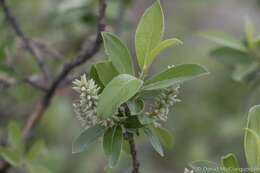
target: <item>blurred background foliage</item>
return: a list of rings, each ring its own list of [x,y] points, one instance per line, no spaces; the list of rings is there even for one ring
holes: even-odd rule
[[[256,32],[260,30],[260,0],[254,0],[161,0],[166,17],[166,26],[165,31],[166,37],[176,37],[182,40],[185,44],[169,50],[162,54],[153,65],[153,73],[165,68],[170,64],[197,63],[204,65],[210,71],[211,75],[185,84],[181,88],[180,98],[182,102],[177,104],[172,111],[167,126],[175,136],[174,149],[166,151],[166,155],[163,159],[154,152],[144,136],[138,138],[138,153],[141,164],[142,173],[162,173],[182,172],[189,162],[193,160],[215,160],[230,152],[237,154],[243,166],[245,162],[243,150],[243,130],[246,120],[246,113],[249,107],[255,104],[259,104],[259,91],[252,91],[246,84],[233,81],[231,75],[231,69],[215,61],[209,57],[209,51],[217,45],[200,37],[199,33],[206,31],[220,31],[235,35],[238,39],[242,39],[244,34],[244,18],[248,15],[256,27]],[[92,41],[95,30],[97,0],[46,0],[42,1],[26,0],[22,1],[8,0],[11,8],[19,20],[24,31],[42,44],[56,49],[67,58],[47,56],[46,60],[50,66],[53,74],[57,73],[61,68],[62,62],[67,61],[76,55],[82,43],[86,38]],[[79,125],[72,110],[72,102],[74,94],[69,87],[59,91],[34,134],[37,139],[44,139],[48,150],[47,158],[43,162],[55,173],[80,173],[84,172],[95,173],[105,172],[106,162],[100,147],[96,147],[82,154],[75,155],[71,154],[71,143],[80,130]],[[24,124],[28,116],[35,106],[42,93],[36,90],[27,84],[21,82],[11,86],[0,86],[0,132],[1,136],[5,135],[7,124],[11,121],[17,121],[20,125]],[[17,79],[30,75],[37,75],[38,71],[37,66],[28,53],[21,49],[21,45],[0,13],[0,76],[5,75]],[[151,4],[153,0],[108,0],[107,21],[108,25],[107,30],[120,34],[133,51],[134,33],[138,20],[147,6]],[[118,167],[110,171],[114,173],[125,173],[131,171],[130,158],[124,154]],[[104,55],[103,50],[73,75],[88,70],[91,63],[103,59]],[[18,72],[19,76],[5,65],[12,64]]]

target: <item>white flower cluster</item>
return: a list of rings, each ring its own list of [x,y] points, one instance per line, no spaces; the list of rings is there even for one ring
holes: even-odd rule
[[[177,98],[179,91],[180,86],[178,85],[179,86],[172,87],[165,89],[162,90],[160,94],[155,100],[155,102],[151,106],[148,112],[146,112],[146,116],[147,115],[154,120],[154,124],[156,127],[160,126],[160,122],[166,122],[168,118],[168,114],[170,110],[170,109],[176,102],[180,102],[181,101]]]
[[[85,74],[81,76],[80,80],[77,79],[72,82],[74,84],[73,89],[80,94],[79,99],[74,102],[76,103],[73,103],[73,107],[76,114],[76,116],[83,128],[88,128],[97,124],[100,124],[106,127],[111,127],[117,123],[125,119],[125,117],[121,115],[120,117],[118,112],[117,114],[116,114],[110,118],[104,119],[103,119],[97,115],[97,105],[99,96],[98,95],[100,89],[93,79],[87,80],[86,76]]]

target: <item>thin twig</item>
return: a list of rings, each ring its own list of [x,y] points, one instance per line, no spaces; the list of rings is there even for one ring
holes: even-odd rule
[[[20,81],[26,83],[35,88],[39,89],[39,90],[47,92],[48,90],[47,86],[46,86],[42,84],[40,83],[42,82],[32,80],[29,76],[29,78],[25,78]]]
[[[27,122],[23,130],[23,134],[25,139],[28,139],[32,131],[36,126],[41,118],[42,117],[49,106],[53,97],[54,97],[56,91],[59,86],[66,78],[70,72],[79,66],[83,64],[88,60],[92,58],[99,50],[101,46],[102,42],[102,38],[101,33],[105,29],[105,25],[104,21],[106,8],[106,0],[99,0],[99,12],[97,33],[96,40],[95,40],[90,48],[86,48],[82,51],[80,53],[75,59],[75,60],[70,63],[64,65],[63,69],[53,82],[41,100],[38,104],[33,112],[27,121]],[[0,161],[0,166],[3,165],[2,169],[3,168],[5,168],[7,164],[6,162],[1,163]],[[3,4],[4,0],[0,0],[1,4]],[[0,173],[4,173],[1,170],[1,166],[0,169]]]
[[[6,75],[1,75],[0,73],[0,86],[7,87],[9,87],[15,84],[16,82],[16,80]]]
[[[94,43],[91,47],[84,51],[82,51],[74,61],[68,64],[65,64],[62,71],[61,72],[54,81],[48,91],[44,96],[39,104],[36,109],[29,118],[26,125],[24,129],[24,135],[26,139],[30,134],[30,131],[35,127],[42,116],[46,109],[49,105],[56,91],[56,90],[69,73],[77,67],[83,64],[88,60],[94,56],[99,50],[102,43],[102,39],[101,32],[104,31],[105,27],[104,21],[106,6],[105,0],[99,0],[100,3],[99,8],[99,14],[98,27],[96,39]]]
[[[131,158],[132,156],[132,166],[133,168],[132,173],[140,173],[139,170],[140,164],[137,158],[137,153],[134,139],[134,135],[130,133],[128,133],[127,138],[130,148]]]
[[[47,91],[48,87],[47,88],[48,82],[47,84],[45,80],[40,76],[33,75],[35,76],[22,77],[22,72],[18,69],[16,67],[12,62],[14,58],[12,53],[10,52],[8,48],[5,49],[6,60],[6,64],[7,68],[20,78],[22,78],[18,80],[12,79],[16,81],[12,83],[12,85],[16,85],[20,83],[26,83],[33,87],[37,89],[39,89],[43,91]]]
[[[37,63],[39,67],[43,73],[46,79],[49,79],[50,75],[47,67],[45,63],[44,62],[43,58],[37,49],[37,48],[34,44],[34,43],[22,30],[18,22],[10,10],[5,1],[6,0],[0,0],[0,5],[5,15],[6,19],[7,20],[14,31],[17,37],[20,38],[24,45],[26,49],[33,57]]]

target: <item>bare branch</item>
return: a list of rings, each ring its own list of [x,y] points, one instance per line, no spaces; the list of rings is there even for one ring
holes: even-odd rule
[[[28,84],[33,87],[43,91],[47,92],[48,88],[48,87],[43,84],[39,81],[37,81],[33,80],[30,76],[29,78],[26,78],[21,81],[22,82],[24,82]]]

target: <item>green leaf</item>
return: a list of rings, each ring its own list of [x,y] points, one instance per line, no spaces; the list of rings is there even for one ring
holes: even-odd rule
[[[237,67],[236,65],[234,71],[232,75],[233,80],[241,82],[245,82],[250,81],[250,80],[254,74],[258,72],[259,67],[258,63],[254,62],[253,63],[247,64],[240,64],[242,65],[238,64]]]
[[[228,170],[225,172],[230,173],[241,173],[239,169],[240,169],[240,167],[237,159],[235,155],[231,153],[232,154],[229,154],[223,157],[222,157],[221,161],[222,159],[222,165]]]
[[[245,28],[246,42],[249,48],[252,49],[255,47],[254,42],[254,30],[252,22],[249,18],[246,18],[245,24]]]
[[[125,122],[124,125],[127,129],[137,129],[143,127],[143,126],[139,121],[138,117],[136,116],[130,116],[128,117],[127,118]]]
[[[107,32],[103,32],[102,34],[104,42],[106,53],[119,73],[124,74],[126,74],[135,75],[134,68],[132,60],[130,53],[128,49],[122,42],[119,37],[112,33]]]
[[[227,47],[219,47],[221,48],[214,49],[214,50],[210,52],[211,57],[222,63],[227,65],[242,64],[247,64],[252,62],[253,61],[247,53],[239,51],[239,50],[234,49]]]
[[[162,10],[161,5],[159,0],[157,0],[152,6],[148,8],[142,17],[138,25],[135,36],[135,43],[136,53],[139,65],[142,70],[144,67],[145,60],[149,55],[152,50],[161,42],[161,38],[163,34],[164,30],[164,15]]]
[[[163,149],[162,147],[159,139],[156,135],[157,134],[152,133],[154,132],[148,128],[143,128],[143,129],[145,133],[148,137],[151,144],[157,153],[158,152],[163,158],[164,154]]]
[[[259,141],[260,131],[260,105],[258,105],[253,107],[252,107],[249,112],[248,116],[247,129],[245,133],[244,144],[245,149],[245,153],[248,165],[251,168],[256,168],[260,167],[260,145]]]
[[[171,149],[173,146],[173,137],[171,133],[167,129],[159,127],[155,128],[154,129],[156,134],[162,143],[163,145],[169,149]]]
[[[254,39],[254,43],[259,50],[260,47],[260,35],[259,35]]]
[[[230,36],[225,34],[226,33],[216,32],[208,32],[206,33],[201,34],[207,39],[221,45],[222,46],[227,47],[238,50],[243,52],[247,52],[247,50],[245,46],[239,42],[240,41]]]
[[[140,89],[142,87],[143,81],[138,79],[133,76],[126,74],[121,74],[113,79],[106,87],[101,94],[99,98],[99,100],[97,108],[97,112],[99,116],[105,117],[109,117],[113,115],[117,110],[121,104],[127,101],[137,93]]]
[[[129,144],[127,140],[123,140],[122,150],[127,156],[131,156],[131,152]]]
[[[145,104],[143,100],[139,99],[137,100],[132,100],[128,102],[127,101],[127,105],[131,113],[131,115],[137,115],[143,111],[144,109],[144,104]]]
[[[50,172],[49,168],[46,167],[38,164],[28,164],[28,165],[30,172],[31,173],[51,173],[51,170]]]
[[[100,79],[96,68],[95,65],[92,65],[90,71],[90,78],[94,80],[97,85],[101,88],[101,92],[104,88],[104,86],[101,80]]]
[[[161,91],[159,90],[142,90],[141,92],[140,90],[139,96],[140,98],[145,100],[154,99],[154,98],[159,96],[161,93]]]
[[[253,157],[255,157],[256,160],[255,160],[259,168],[260,162],[260,138],[258,134],[254,130],[246,128],[247,129],[245,129],[248,136],[251,136],[252,140],[251,142],[254,144],[255,144],[256,148],[253,148],[256,150],[254,151],[255,153]]]
[[[114,167],[117,163],[119,159],[122,148],[123,139],[123,135],[122,128],[119,126],[111,128],[110,128],[105,132],[103,140],[103,147],[106,155],[108,159],[108,162],[110,167]]]
[[[91,144],[92,144],[97,141],[99,137],[100,137],[104,134],[105,130],[106,129],[102,126],[100,125],[96,125],[86,129],[84,129],[76,139],[73,144],[72,148],[72,152],[75,153],[79,153],[89,148]]]
[[[138,117],[139,122],[143,125],[147,125],[152,123],[154,120],[143,113],[141,114],[139,114]]]
[[[23,153],[24,149],[24,142],[22,132],[20,128],[17,123],[13,122],[11,122],[8,127],[9,139],[9,143],[10,141],[11,146],[19,150],[20,153]]]
[[[194,170],[195,173],[222,173],[219,168],[220,168],[219,165],[213,162],[207,161],[193,161],[195,162],[190,163],[190,167]]]
[[[28,159],[26,160],[32,161],[37,159],[42,153],[45,147],[44,141],[43,140],[39,140],[35,142],[29,150],[26,157]]]
[[[173,39],[168,39],[161,42],[152,50],[145,60],[144,67],[144,69],[150,68],[149,67],[157,56],[164,50],[172,46],[178,45],[183,43],[179,40],[175,38],[171,38]]]
[[[95,66],[97,73],[99,77],[99,78],[105,87],[115,76],[117,76],[119,74],[113,65],[111,61],[105,61],[107,62],[103,62],[95,64]]]
[[[207,70],[201,66],[194,64],[183,64],[185,65],[181,65],[170,68],[157,75],[151,79],[147,80],[144,85],[143,90],[154,90],[161,89],[177,84],[190,80],[203,75],[208,74]]]
[[[4,160],[10,164],[15,167],[18,167],[21,161],[21,153],[19,152],[17,152],[17,150],[10,148],[0,148],[0,155]]]

